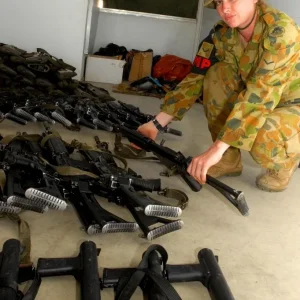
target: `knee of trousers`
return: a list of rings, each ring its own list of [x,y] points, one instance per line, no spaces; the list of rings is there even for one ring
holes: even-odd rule
[[[267,163],[269,163],[276,159],[278,152],[282,152],[284,148],[283,143],[279,142],[276,143],[275,141],[268,137],[268,135],[265,131],[261,130],[260,130],[257,135],[256,139],[250,151],[250,154],[255,161],[259,164],[263,166]]]
[[[255,161],[263,167],[268,168],[272,168],[277,165],[284,165],[291,161],[295,161],[300,159],[300,134],[298,133],[288,140],[284,140],[280,137],[280,133],[276,138],[274,135],[270,136],[266,131],[260,130],[257,135],[256,139],[250,152],[250,154]]]
[[[210,101],[214,101],[216,100],[223,101],[233,96],[231,94],[236,94],[243,90],[243,83],[236,69],[230,64],[223,62],[218,62],[211,67],[207,72],[204,78],[203,87],[203,92],[204,100],[206,103]]]

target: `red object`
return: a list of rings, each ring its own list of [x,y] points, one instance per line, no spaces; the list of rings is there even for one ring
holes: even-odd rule
[[[196,56],[195,60],[194,61],[194,65],[199,68],[202,69],[209,68],[211,65],[211,61],[208,59],[204,58],[200,56]]]
[[[172,55],[165,55],[157,62],[153,68],[153,77],[158,78],[162,78],[167,81],[182,81],[190,72],[192,67],[192,63],[188,60]]]

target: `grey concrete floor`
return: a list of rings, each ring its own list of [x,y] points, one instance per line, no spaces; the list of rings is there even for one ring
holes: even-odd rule
[[[139,237],[139,233],[88,236],[80,229],[81,225],[71,205],[64,212],[52,211],[42,215],[31,212],[22,212],[22,217],[30,224],[32,236],[32,259],[35,264],[39,257],[62,257],[77,256],[80,245],[84,240],[93,240],[102,250],[99,258],[100,274],[103,267],[122,267],[135,266],[139,263],[142,254],[150,244],[160,244],[166,248],[169,254],[169,264],[197,263],[197,252],[203,248],[211,248],[219,258],[219,263],[237,300],[271,300],[275,299],[288,300],[298,300],[300,296],[300,243],[298,239],[300,232],[299,169],[295,174],[287,191],[280,193],[269,193],[258,190],[255,185],[255,177],[262,171],[246,152],[242,152],[244,169],[242,176],[235,178],[221,178],[225,183],[245,193],[250,210],[250,217],[244,217],[215,190],[206,185],[199,193],[192,192],[179,177],[162,178],[163,185],[172,188],[180,188],[188,194],[190,201],[182,216],[184,223],[184,229],[160,238],[151,243]],[[181,122],[173,122],[172,126],[183,131],[183,137],[164,135],[158,139],[165,138],[167,146],[193,156],[201,153],[210,145],[211,141],[201,104],[196,104]],[[65,299],[80,299],[79,288],[72,277],[44,279],[36,300]],[[112,147],[114,135],[103,131],[92,131],[84,128],[78,133],[71,132],[57,124],[55,128],[65,140],[70,141],[75,138],[93,144],[93,137],[96,133],[104,141],[108,141]],[[161,100],[155,98],[116,94],[111,93],[117,99],[140,106],[143,111],[154,114],[158,112]],[[197,282],[187,284],[176,284],[175,287],[184,300],[210,299],[206,290]],[[130,166],[144,177],[158,177],[160,171],[164,170],[164,166],[151,162],[130,161]],[[22,131],[30,133],[42,133],[42,125],[19,126],[9,121],[0,124],[0,132],[4,135]],[[18,237],[17,227],[6,219],[0,219],[0,246],[8,239]],[[124,209],[107,204],[105,200],[100,200],[102,205],[125,218],[132,219],[129,213]],[[113,291],[108,290],[101,292],[104,300],[113,299]],[[137,292],[133,299],[142,299],[141,293]],[[110,90],[110,85],[102,85]]]

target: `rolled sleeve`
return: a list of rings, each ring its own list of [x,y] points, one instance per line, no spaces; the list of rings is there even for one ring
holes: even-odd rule
[[[191,73],[179,84],[178,84],[175,90],[167,93],[164,99],[164,103],[161,106],[161,111],[166,113],[174,117],[174,120],[181,120],[184,116],[189,110],[202,93],[203,84],[203,80],[204,76],[199,74]]]

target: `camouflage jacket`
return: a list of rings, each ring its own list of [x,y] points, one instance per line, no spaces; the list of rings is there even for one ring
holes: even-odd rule
[[[264,4],[258,5],[259,15],[255,26],[254,33],[246,48],[242,46],[237,30],[229,27],[222,21],[218,22],[210,34],[200,45],[191,73],[172,91],[167,94],[161,107],[161,111],[173,116],[175,120],[180,120],[191,107],[202,93],[203,79],[210,66],[218,61],[222,61],[231,65],[245,84],[245,88],[239,95],[234,107],[218,137],[218,139],[232,146],[250,151],[258,131],[263,125],[268,114],[277,107],[288,105],[300,104],[300,30],[292,19],[285,14]]]

